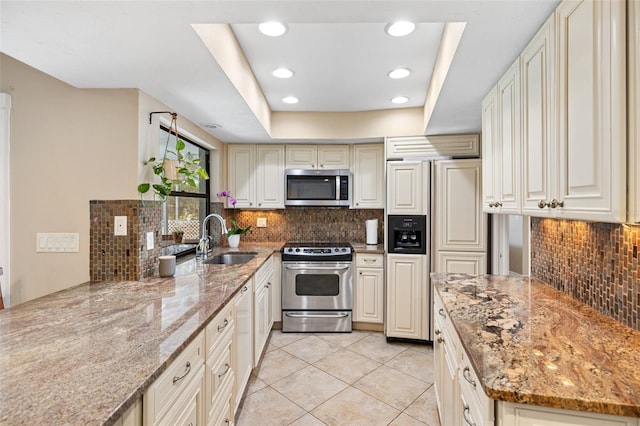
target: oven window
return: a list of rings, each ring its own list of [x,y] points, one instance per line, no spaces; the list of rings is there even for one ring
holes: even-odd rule
[[[298,274],[296,277],[295,290],[297,296],[339,296],[340,276],[332,274]]]
[[[335,177],[317,176],[287,176],[287,200],[336,200],[336,181]]]

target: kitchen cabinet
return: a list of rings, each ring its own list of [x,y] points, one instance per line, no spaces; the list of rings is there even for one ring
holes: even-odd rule
[[[204,424],[205,414],[205,370],[204,366],[205,352],[205,333],[201,332],[152,384],[143,397],[143,424],[148,425],[157,425],[194,424]]]
[[[271,256],[260,268],[255,275],[254,300],[254,357],[253,364],[258,365],[267,340],[273,324],[273,318],[271,310],[272,304],[272,296],[271,283],[273,272],[273,260]]]
[[[387,280],[386,321],[385,328],[387,337],[427,340],[429,331],[428,327],[430,307],[430,295],[428,289],[428,279],[424,279],[427,268],[427,256],[423,255],[399,254],[387,254]]]
[[[233,367],[235,374],[235,380],[233,394],[234,407],[238,407],[251,374],[253,367],[253,294],[253,289],[254,279],[250,278],[234,299],[234,313],[235,329],[233,341]]]
[[[349,156],[350,145],[286,145],[286,169],[315,169],[319,168],[328,169],[349,169],[350,165]]]
[[[114,426],[138,426],[143,424],[142,403],[141,399],[139,399],[114,423]]]
[[[362,209],[367,208],[384,209],[385,205],[385,173],[384,144],[359,144],[353,146],[353,163],[352,167],[353,175],[353,195],[352,208],[357,208]]]
[[[227,148],[227,172],[229,189],[233,197],[237,200],[236,207],[241,208],[271,209],[284,208],[284,145],[229,144]]]
[[[476,275],[486,274],[486,269],[487,257],[486,252],[459,252],[437,251],[435,254],[435,263],[433,272],[448,273],[460,273]]]
[[[387,214],[392,215],[404,214],[411,215],[421,215],[426,213],[427,209],[425,205],[428,201],[423,196],[425,189],[429,189],[429,170],[422,171],[428,166],[419,161],[403,161],[401,162],[387,161]]]
[[[520,200],[520,147],[521,143],[520,126],[520,63],[518,58],[509,68],[497,83],[495,91],[490,92],[483,102],[483,129],[484,139],[483,154],[485,177],[483,188],[483,198],[486,202],[483,206],[484,211],[491,213],[504,213],[519,214],[521,209]]]
[[[557,203],[550,203],[549,208],[557,208],[559,217],[577,219],[622,222],[626,219],[626,130],[625,8],[627,1],[588,1],[564,0],[556,10],[558,93],[558,101],[559,191]]]
[[[282,322],[281,293],[282,266],[281,259],[281,253],[277,252],[272,255],[273,263],[273,270],[271,283],[271,287],[270,285],[272,299],[271,312],[271,322]]]
[[[558,170],[557,142],[555,128],[556,94],[555,79],[555,20],[553,14],[529,43],[521,55],[522,73],[522,114],[523,194],[522,212],[527,215],[538,216],[552,216],[553,209],[546,208],[546,204],[556,197],[558,192],[557,176]]]
[[[425,136],[395,137],[385,138],[386,154],[386,160],[408,160],[412,158],[443,157],[454,157],[458,158],[471,157],[478,157],[480,154],[480,139],[478,134],[457,134],[453,135]]]
[[[558,409],[499,401],[496,410],[496,425],[499,426],[636,426],[640,425],[640,421],[635,418],[598,414]]]
[[[205,328],[207,354],[205,362],[205,381],[206,389],[205,393],[206,401],[207,424],[213,424],[221,416],[232,421],[234,417],[233,406],[230,402],[232,397],[235,380],[235,372],[233,368],[233,340],[236,330],[233,308],[233,303],[228,303]]]
[[[627,5],[628,19],[628,88],[628,133],[629,161],[628,192],[629,196],[628,217],[629,222],[640,223],[640,4],[636,1],[628,1]]]
[[[355,253],[355,282],[354,293],[353,320],[357,322],[375,323],[382,324],[384,320],[384,254]]]

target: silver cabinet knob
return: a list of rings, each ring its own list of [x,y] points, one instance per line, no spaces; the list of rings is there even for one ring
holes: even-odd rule
[[[559,201],[555,199],[553,199],[550,203],[549,205],[551,208],[564,207],[564,201]]]
[[[539,208],[542,209],[549,206],[549,203],[545,202],[544,200],[540,200],[537,205],[538,205]]]

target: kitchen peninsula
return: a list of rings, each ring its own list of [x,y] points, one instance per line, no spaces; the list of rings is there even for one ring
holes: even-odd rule
[[[434,344],[437,358],[439,345],[459,341],[460,373],[455,376],[463,403],[458,404],[456,413],[443,413],[477,420],[465,399],[465,389],[473,382],[473,393],[479,394],[479,400],[486,400],[488,409],[479,408],[475,414],[484,418],[478,424],[493,423],[493,400],[498,401],[495,405],[496,424],[531,424],[515,418],[539,419],[544,418],[552,424],[606,424],[637,425],[640,417],[640,333],[617,322],[533,278],[501,276],[475,276],[460,274],[432,274],[436,299],[436,334],[440,337]],[[447,377],[436,382],[440,403],[447,405],[447,399],[456,399],[455,393],[442,393],[448,388]],[[477,380],[482,386],[475,389]]]
[[[199,264],[194,260],[178,264],[175,277],[166,278],[152,277],[142,281],[102,282],[87,283],[40,298],[0,312],[0,424],[74,424],[109,425],[117,421],[127,408],[135,404],[154,381],[224,307],[272,254],[279,250],[283,243],[253,243],[241,245],[241,251],[257,251],[257,257],[241,265],[221,265]],[[217,247],[212,254],[230,249]]]

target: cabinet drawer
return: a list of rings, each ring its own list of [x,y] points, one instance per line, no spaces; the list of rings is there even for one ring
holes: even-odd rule
[[[356,254],[356,267],[374,267],[383,268],[384,262],[384,254]]]
[[[483,389],[480,381],[473,368],[470,364],[468,358],[465,353],[460,364],[459,375],[460,388],[463,398],[468,406],[470,415],[478,426],[483,425],[493,425],[494,419],[494,405],[492,400],[488,398]]]
[[[224,390],[232,388],[234,380],[234,373],[232,368],[230,341],[228,347],[216,358],[211,360],[207,360],[206,373],[206,383],[207,391],[206,393],[209,410],[210,413],[220,398],[225,398]]]
[[[230,303],[222,309],[206,327],[205,331],[206,337],[206,347],[208,356],[213,355],[217,350],[219,348],[224,345],[223,341],[230,341],[233,335],[234,328],[233,305],[234,304]]]
[[[145,424],[155,424],[158,420],[162,418],[178,397],[183,393],[204,363],[205,354],[204,350],[205,344],[204,334],[200,333],[196,339],[184,350],[154,382],[145,394],[143,403],[146,420]]]

